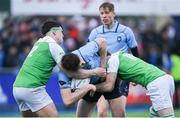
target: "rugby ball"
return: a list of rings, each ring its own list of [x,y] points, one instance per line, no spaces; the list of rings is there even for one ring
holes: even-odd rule
[[[86,78],[88,79],[72,79],[71,86],[72,89],[74,90],[79,89],[86,85],[90,83],[90,78]]]

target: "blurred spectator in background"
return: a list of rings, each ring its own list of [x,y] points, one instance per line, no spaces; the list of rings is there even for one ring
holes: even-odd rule
[[[5,57],[4,64],[5,67],[9,67],[13,68],[17,67],[18,61],[18,51],[17,47],[13,46],[9,47],[9,48]]]
[[[161,58],[167,57],[166,54],[171,55],[171,49],[175,47],[176,49],[176,43],[180,39],[177,30],[177,26],[176,25],[178,20],[175,17],[175,21],[165,24],[160,31],[156,30],[155,25],[155,21],[146,19],[145,17],[121,17],[120,19],[121,23],[132,27],[133,30],[138,38],[140,57],[146,61],[159,67],[163,68],[168,71],[170,70],[166,60],[167,58],[163,59]],[[4,19],[3,26],[0,30],[1,53],[4,52],[3,56],[6,56],[9,48],[13,45],[17,48],[19,54],[22,50],[23,46],[26,45],[32,46],[33,43],[40,37],[39,33],[40,26],[40,22],[47,18],[49,16],[44,17],[36,16],[23,16],[17,17],[9,16]],[[97,16],[57,16],[59,17],[53,16],[54,19],[63,24],[64,30],[65,35],[70,37],[65,37],[65,42],[64,47],[66,48],[67,52],[76,49],[80,46],[84,45],[91,30],[95,27],[101,23]],[[1,60],[4,60],[1,56]]]
[[[173,65],[171,71],[172,76],[174,77],[175,83],[175,95],[174,106],[175,108],[179,108],[180,96],[179,98],[180,93],[179,95],[180,83],[180,76],[179,72],[180,64],[180,55],[178,54],[173,54],[172,53],[171,58]]]
[[[19,52],[18,59],[18,64],[17,64],[19,68],[22,66],[25,59],[29,53],[32,47],[29,45],[25,45],[21,48],[23,49]]]
[[[159,39],[161,40],[160,54],[162,55],[162,69],[168,73],[170,72],[172,64],[171,61],[170,56],[172,47],[174,46],[175,32],[175,30],[170,23],[167,23],[161,30],[159,35],[160,35]]]
[[[174,42],[173,48],[172,46],[171,49],[172,50],[171,53],[170,58],[172,62],[171,75],[174,77],[175,81],[175,95],[174,106],[175,108],[179,108],[180,99],[179,95],[180,97],[180,89],[179,91],[180,87],[180,48],[178,48],[180,44],[180,41],[177,35],[176,36]]]
[[[162,64],[161,59],[161,55],[160,51],[161,43],[162,43],[158,36],[158,32],[156,31],[154,22],[150,21],[152,22],[148,22],[147,25],[147,27],[144,32],[141,33],[142,44],[143,48],[144,51],[142,52],[144,53],[142,59],[149,63],[150,63],[159,67],[162,65],[161,62]]]
[[[0,42],[0,68],[4,67],[3,66],[4,54],[3,45],[1,41]]]

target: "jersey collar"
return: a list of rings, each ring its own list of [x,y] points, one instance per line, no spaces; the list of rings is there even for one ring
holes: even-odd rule
[[[116,20],[112,28],[110,29],[106,28],[103,24],[103,30],[104,34],[106,32],[117,32],[117,27],[118,29],[119,24]]]
[[[56,41],[52,38],[50,36],[46,36],[42,38],[37,42],[45,42],[52,43],[56,43]]]

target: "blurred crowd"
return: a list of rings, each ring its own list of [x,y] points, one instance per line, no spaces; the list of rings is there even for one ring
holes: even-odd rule
[[[65,35],[64,40],[63,47],[66,52],[72,51],[80,47],[85,44],[88,40],[88,36],[91,30],[95,27],[101,24],[100,20],[98,16],[53,16],[47,17],[43,16],[24,16],[18,17],[8,16],[3,21],[3,25],[0,29],[0,68],[18,68],[22,65],[24,60],[32,47],[32,46],[42,35],[40,32],[42,22],[50,18],[55,20],[61,23],[64,29],[64,33]],[[180,55],[180,48],[177,47],[180,43],[180,37],[176,34],[178,34],[177,28],[175,26],[176,22],[172,19],[159,28],[156,27],[156,22],[145,17],[117,17],[117,20],[121,23],[130,27],[134,32],[136,39],[138,43],[138,47],[140,56],[143,60],[159,67],[167,72],[169,72],[172,66],[170,55],[175,54]]]

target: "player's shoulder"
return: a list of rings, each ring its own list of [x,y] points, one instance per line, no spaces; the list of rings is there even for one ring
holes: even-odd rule
[[[101,26],[98,26],[91,31],[94,32],[98,34],[102,33],[103,31],[103,25],[99,25]]]
[[[128,28],[129,27],[122,24],[118,23],[117,26],[117,32],[125,32]]]
[[[117,32],[120,32],[125,33],[131,31],[131,28],[130,27],[125,25],[118,22],[117,25]]]

